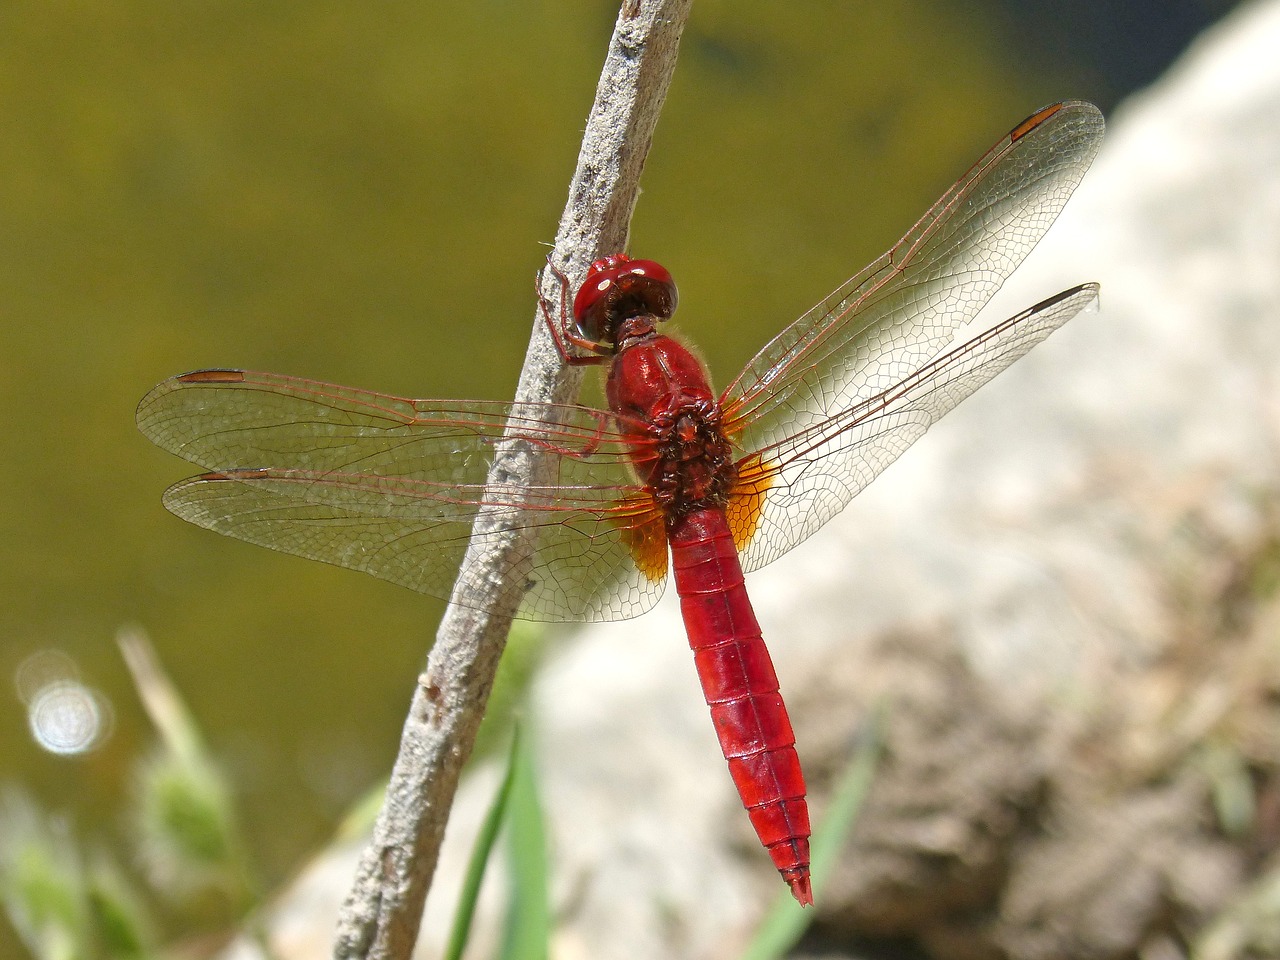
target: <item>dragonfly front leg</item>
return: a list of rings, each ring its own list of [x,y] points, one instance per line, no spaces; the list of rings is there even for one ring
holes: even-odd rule
[[[540,310],[563,361],[569,366],[595,365],[607,362],[614,352],[611,346],[583,336],[576,328],[566,306],[570,302],[568,277],[548,260],[547,268],[560,286],[559,309],[559,319],[553,319],[549,302],[542,292],[543,272],[536,275],[536,287]],[[579,349],[589,351],[587,355],[570,353],[570,345]]]

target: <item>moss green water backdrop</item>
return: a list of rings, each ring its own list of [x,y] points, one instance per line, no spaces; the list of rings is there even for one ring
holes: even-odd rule
[[[61,648],[115,707],[115,735],[95,754],[66,760],[35,747],[16,696],[0,695],[2,777],[27,782],[44,802],[112,832],[128,764],[149,738],[112,640],[121,623],[145,626],[237,782],[260,864],[276,879],[326,835],[335,817],[389,766],[415,674],[432,640],[442,605],[369,578],[235,543],[180,523],[159,506],[162,488],[193,471],[148,444],[132,426],[135,402],[164,376],[204,366],[246,366],[416,396],[509,398],[533,320],[533,279],[555,230],[617,5],[609,2],[478,2],[465,4],[132,0],[7,4],[0,17],[0,669],[8,678],[33,650]],[[698,0],[643,184],[631,251],[665,261],[681,285],[680,327],[697,341],[721,384],[773,333],[894,241],[942,190],[1018,119],[1054,98],[1104,95],[1086,79],[1012,40],[984,9],[964,5]]]

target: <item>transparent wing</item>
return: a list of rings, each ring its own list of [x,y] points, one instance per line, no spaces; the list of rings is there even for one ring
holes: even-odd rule
[[[1070,319],[1097,301],[1098,285],[1088,284],[1067,290],[1003,322],[940,357],[875,396],[743,458],[739,464],[739,482],[727,513],[739,544],[744,570],[753,570],[767,564],[817,531],[925,432],[937,420]]]
[[[944,349],[959,329],[972,320],[1053,223],[1095,156],[1103,134],[1102,114],[1090,104],[1072,101],[1050,106],[1024,121],[974,165],[894,247],[786,329],[760,352],[723,394],[726,428],[743,453],[773,446],[893,387]]]
[[[218,370],[177,376],[155,387],[138,406],[140,430],[157,445],[211,471],[171,487],[163,502],[176,515],[217,532],[289,553],[362,571],[434,596],[449,597],[478,511],[487,504],[505,508],[507,522],[538,531],[537,546],[520,571],[528,588],[519,615],[531,619],[614,619],[637,615],[656,603],[665,581],[666,553],[662,522],[648,494],[632,480],[625,449],[608,413],[575,406],[413,400],[272,374]],[[484,490],[495,448],[508,425],[551,460],[551,483],[529,490],[513,487]],[[482,604],[490,600],[478,585],[463,592]]]

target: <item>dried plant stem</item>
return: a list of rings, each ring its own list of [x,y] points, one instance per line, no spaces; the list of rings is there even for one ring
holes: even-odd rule
[[[412,952],[461,768],[470,754],[520,593],[509,586],[530,545],[521,531],[505,528],[502,514],[483,511],[474,525],[485,546],[472,545],[463,563],[455,593],[484,585],[495,603],[489,610],[452,604],[444,616],[425,671],[418,680],[382,810],[339,919],[334,957],[405,960]],[[571,278],[580,278],[593,258],[625,249],[639,178],[674,68],[679,40],[692,0],[625,0],[612,39],[550,261]],[[581,375],[565,370],[536,309],[533,334],[516,396],[517,402],[566,402],[576,393]],[[515,441],[499,449],[489,478],[491,483],[526,485],[537,482],[538,458],[526,445]],[[544,294],[553,300],[560,293],[550,281]]]

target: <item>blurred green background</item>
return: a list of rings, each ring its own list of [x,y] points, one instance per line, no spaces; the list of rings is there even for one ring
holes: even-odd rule
[[[62,649],[114,706],[115,733],[97,752],[71,759],[44,752],[32,741],[18,696],[0,696],[0,774],[106,836],[118,835],[130,760],[151,740],[112,639],[120,624],[144,626],[240,788],[258,863],[274,882],[324,839],[347,804],[388,769],[413,682],[432,639],[443,605],[381,582],[225,540],[174,520],[159,505],[162,488],[193,471],[146,443],[133,426],[133,407],[149,386],[172,374],[209,365],[259,368],[414,396],[510,398],[534,317],[533,280],[555,231],[618,4],[601,0],[449,4],[129,0],[0,7],[0,430],[6,448],[0,462],[0,668],[9,678],[33,651]],[[663,260],[681,284],[681,327],[696,339],[721,385],[776,331],[894,241],[986,147],[1039,105],[1068,96],[1107,106],[1157,73],[1225,2],[1064,5],[697,1],[643,183],[630,250]]]

